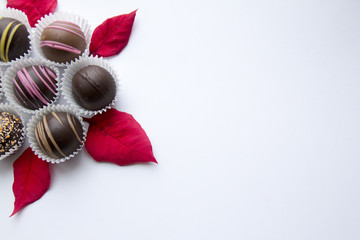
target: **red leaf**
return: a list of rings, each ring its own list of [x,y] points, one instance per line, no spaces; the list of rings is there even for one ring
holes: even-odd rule
[[[10,217],[17,213],[21,209],[29,204],[30,204],[41,198],[46,192],[48,190],[50,183],[50,178],[49,163],[38,158],[33,152],[30,148],[27,148],[21,156],[15,161],[13,165],[14,169],[14,177],[13,190],[15,198],[14,210]]]
[[[34,27],[38,20],[42,17],[50,13],[53,13],[57,5],[57,0],[8,0],[7,3],[7,7],[12,8],[14,8],[23,11],[27,16],[31,27]]]
[[[110,109],[110,110],[102,114],[95,116],[89,120],[89,129],[87,135],[87,139],[85,143],[85,146],[90,155],[97,161],[102,162],[112,162],[121,166],[141,162],[153,162],[157,163],[153,155],[151,143],[145,132],[137,121],[133,117],[133,116],[124,112],[117,111],[116,109]]]
[[[102,57],[108,57],[113,56],[121,52],[128,43],[136,13],[136,10],[128,14],[125,14],[113,17],[106,20],[94,30],[91,40],[90,47],[90,53]]]

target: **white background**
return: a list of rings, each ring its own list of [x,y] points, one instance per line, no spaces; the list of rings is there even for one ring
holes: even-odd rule
[[[41,199],[10,218],[14,200],[12,189],[13,178],[12,165],[15,157],[0,162],[0,239],[57,239],[196,240],[200,239],[291,240],[360,240],[360,80],[360,0],[219,0],[145,1],[89,0],[85,1],[59,0],[57,11],[70,11],[85,17],[94,28],[109,17],[130,12],[139,8],[129,44],[121,54],[108,60],[121,76],[122,91],[118,95],[117,109],[133,114],[146,131],[153,145],[154,152],[159,164],[137,165],[122,167],[107,163],[97,163],[84,151],[76,158],[63,164],[52,166],[52,180],[50,189]],[[7,1],[1,0],[1,8]]]

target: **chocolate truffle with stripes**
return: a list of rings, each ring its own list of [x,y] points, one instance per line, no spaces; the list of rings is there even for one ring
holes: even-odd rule
[[[79,57],[84,51],[86,47],[86,42],[85,37],[83,32],[79,26],[73,23],[65,21],[55,21],[44,28],[41,37],[40,46],[45,56],[50,60],[61,63],[66,63]]]
[[[83,131],[82,126],[78,118],[71,114],[66,112],[51,112],[50,114],[44,115],[40,121],[37,124],[35,131],[35,136],[38,144],[42,151],[52,157],[57,159],[61,158],[66,157],[77,151],[82,143],[83,135]]]
[[[30,44],[29,33],[25,25],[16,19],[4,17],[0,17],[0,60],[3,62],[9,62],[26,54],[30,48]]]
[[[14,95],[18,102],[22,104],[26,108],[33,110],[41,108],[50,104],[54,99],[58,91],[56,75],[51,69],[45,66],[29,66],[19,70],[13,80]]]

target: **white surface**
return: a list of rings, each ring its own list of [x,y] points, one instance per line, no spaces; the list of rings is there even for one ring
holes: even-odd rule
[[[359,191],[360,171],[360,2],[356,0],[288,0],[156,1],[135,0],[131,1],[88,0],[85,6],[79,1],[59,0],[58,10],[75,12],[88,19],[93,28],[109,17],[139,9],[130,42],[123,52],[110,60],[123,80],[117,108],[132,114],[142,125],[152,142],[155,155],[160,164],[140,165],[124,167],[94,162],[84,150],[75,160],[53,167],[51,188],[39,201],[27,207],[15,217],[9,218],[14,200],[11,188],[13,180],[12,160],[0,162],[0,239],[85,239],[176,240],[180,239],[317,240],[360,240],[360,196]]]

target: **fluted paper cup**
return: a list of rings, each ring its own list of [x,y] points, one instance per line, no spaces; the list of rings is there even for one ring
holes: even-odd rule
[[[0,102],[2,100],[3,96],[3,89],[2,84],[3,86],[2,81],[3,83],[3,78],[4,76],[2,71],[0,71]]]
[[[119,80],[116,73],[112,67],[111,67],[107,61],[102,58],[91,56],[89,57],[83,57],[76,61],[72,65],[68,66],[64,73],[61,86],[61,90],[65,100],[72,106],[78,110],[82,116],[89,117],[102,113],[113,107],[116,101],[116,95],[120,88]],[[78,104],[73,95],[72,90],[72,80],[74,75],[81,69],[90,65],[95,65],[101,67],[110,73],[114,79],[116,87],[116,91],[115,96],[111,103],[101,109],[95,110],[97,111],[87,109]]]
[[[84,145],[86,137],[86,128],[84,123],[81,117],[77,111],[69,106],[63,105],[53,105],[55,106],[50,106],[42,109],[35,114],[29,121],[27,128],[28,137],[31,149],[33,150],[35,154],[43,160],[52,163],[59,163],[63,162],[72,158],[80,152]],[[39,146],[36,135],[35,130],[38,123],[44,116],[52,113],[53,112],[64,112],[69,113],[76,117],[79,121],[82,127],[83,135],[81,143],[76,150],[71,154],[65,157],[60,158],[56,158],[51,156],[47,153]]]
[[[71,13],[63,12],[57,12],[53,14],[51,13],[45,17],[41,18],[35,26],[36,27],[34,32],[33,43],[33,47],[42,58],[49,60],[44,54],[40,46],[42,32],[47,26],[56,21],[64,21],[73,23],[79,26],[83,33],[85,37],[86,47],[84,51],[80,56],[85,56],[89,55],[89,47],[91,39],[92,32],[90,26],[86,20],[79,16]],[[75,59],[69,62],[63,63],[52,61],[54,65],[61,66],[66,66],[71,64]]]

